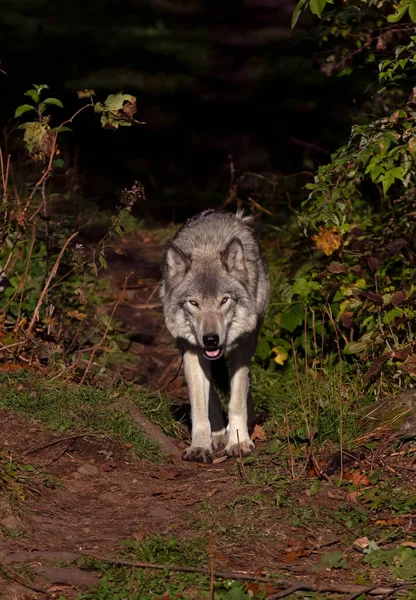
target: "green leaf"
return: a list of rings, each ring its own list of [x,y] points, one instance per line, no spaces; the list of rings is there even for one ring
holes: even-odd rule
[[[348,564],[346,560],[343,556],[343,553],[339,550],[334,550],[334,551],[323,553],[320,558],[319,565],[317,565],[317,569],[329,569],[346,568]]]
[[[293,12],[291,26],[291,30],[293,30],[296,25],[297,22],[301,13],[304,9],[306,7],[307,1],[308,0],[299,0]]]
[[[53,161],[53,166],[56,167],[60,168],[64,167],[64,160],[59,158]]]
[[[68,132],[72,132],[73,130],[69,127],[65,126],[59,127],[58,126],[51,129],[52,132],[55,132],[59,130],[59,133]]]
[[[405,14],[409,8],[409,4],[405,4],[405,5],[399,8],[394,14],[388,15],[387,20],[390,22],[394,23],[399,21]]]
[[[107,269],[107,262],[103,254],[100,254],[99,258],[99,262],[102,268]]]
[[[323,10],[328,2],[328,0],[310,0],[309,6],[311,13],[317,15],[320,19]]]
[[[392,565],[395,558],[396,550],[376,550],[372,552],[367,554],[366,554],[364,558],[364,562],[371,565],[373,568],[377,568],[383,565]]]
[[[368,348],[368,344],[364,341],[358,341],[354,342],[348,342],[345,347],[343,351],[343,353],[348,355],[353,354],[359,354],[363,352]]]
[[[47,97],[44,101],[43,99],[43,104],[48,105],[54,105],[63,108],[63,104],[62,103],[59,99],[52,97],[48,98]]]
[[[136,98],[132,95],[118,93],[120,94],[112,94],[108,96],[104,104],[98,103],[94,105],[94,111],[98,113],[103,113],[101,119],[102,126],[105,128],[116,129],[120,126],[130,126],[134,123],[137,123],[133,117],[136,112]]]
[[[16,118],[20,117],[20,116],[29,111],[36,111],[36,109],[34,106],[26,104],[23,104],[16,108],[16,110],[14,116]]]
[[[294,305],[286,311],[282,313],[280,319],[280,323],[281,327],[287,330],[292,333],[295,329],[303,323],[304,317],[304,312],[303,308],[299,305]]]
[[[416,0],[410,0],[409,9],[409,13],[410,19],[414,22],[416,22]]]
[[[41,84],[39,85],[33,84],[33,86],[40,96],[40,92],[45,89],[49,89],[49,86],[45,84]]]
[[[39,101],[39,96],[38,92],[34,89],[29,89],[24,95],[28,96],[37,104]]]
[[[271,353],[269,344],[265,341],[260,341],[257,345],[255,354],[262,360],[266,360],[270,355],[270,353]]]

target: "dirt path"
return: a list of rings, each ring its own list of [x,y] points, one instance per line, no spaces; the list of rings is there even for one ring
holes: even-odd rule
[[[377,510],[369,503],[360,505],[350,486],[338,487],[333,482],[302,476],[298,482],[293,481],[287,462],[274,454],[262,454],[256,463],[241,469],[237,462],[229,459],[214,465],[201,465],[176,462],[159,467],[133,457],[128,449],[103,437],[83,436],[51,445],[59,436],[39,423],[3,409],[0,413],[0,438],[2,448],[17,460],[33,465],[42,475],[36,474],[23,485],[24,495],[17,504],[15,513],[1,522],[0,563],[11,570],[0,591],[0,599],[74,598],[79,590],[91,588],[99,579],[98,574],[73,568],[60,569],[52,562],[76,559],[81,554],[118,555],[121,541],[128,538],[140,542],[156,534],[193,542],[207,553],[210,530],[213,538],[213,556],[216,568],[221,570],[240,569],[251,573],[267,569],[293,581],[303,578],[312,581],[353,582],[364,581],[375,585],[392,579],[384,564],[376,572],[363,562],[363,551],[353,544],[355,539],[365,537],[398,541],[415,539],[414,509],[402,507],[405,515],[389,523],[391,492],[386,488],[387,499],[380,494]],[[141,385],[155,390],[170,381],[177,370],[178,354],[164,326],[156,290],[160,274],[161,246],[140,240],[125,240],[121,253],[111,252],[108,257],[116,299],[127,274],[133,271],[126,301],[120,306],[116,316],[131,339],[130,351],[137,355],[137,365],[123,364],[124,377],[138,378]],[[22,585],[15,568],[23,562],[30,564],[40,576],[35,583],[48,592],[42,595]],[[186,388],[181,374],[167,389],[167,394],[179,401],[186,399]],[[338,551],[338,563],[331,563],[316,570],[328,552],[335,561],[333,551]],[[414,494],[412,466],[406,473]],[[360,461],[352,461],[351,468],[364,468]]]

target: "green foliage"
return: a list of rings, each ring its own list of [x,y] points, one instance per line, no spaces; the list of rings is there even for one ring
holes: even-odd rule
[[[113,94],[108,96],[104,104],[98,103],[94,105],[94,111],[102,114],[101,119],[101,123],[104,128],[116,129],[120,126],[130,126],[134,123],[139,124],[144,124],[133,119],[133,116],[136,112],[136,98],[132,95],[118,93],[120,94]]]
[[[360,0],[361,8],[371,7],[376,6],[382,16],[390,23],[396,23],[408,15],[412,22],[416,22],[416,0],[402,0],[398,3],[391,0],[382,0],[380,3],[373,0]],[[292,29],[296,24],[301,12],[309,9],[312,14],[321,18],[324,10],[328,5],[334,5],[333,0],[299,0],[295,9],[292,20]],[[348,0],[349,5],[356,8],[357,3],[352,0]]]
[[[144,197],[143,187],[136,181],[131,189],[122,191],[118,210],[108,216],[101,213],[97,219],[99,228],[105,231],[96,246],[75,243],[67,247],[69,241],[79,234],[83,235],[83,225],[92,223],[92,207],[85,206],[85,199],[67,183],[71,172],[59,149],[61,137],[69,128],[65,125],[72,122],[80,112],[91,107],[102,115],[102,125],[113,128],[138,122],[133,117],[137,100],[131,95],[111,94],[103,104],[94,102],[95,91],[89,89],[79,93],[79,97],[90,100],[73,115],[56,125],[53,121],[57,108],[63,108],[62,102],[54,97],[45,97],[48,85],[33,85],[25,94],[32,104],[23,104],[16,109],[15,116],[33,118],[16,128],[24,130],[23,141],[32,161],[30,176],[21,187],[9,184],[10,168],[1,160],[2,199],[0,213],[3,218],[0,228],[0,265],[6,265],[9,284],[3,295],[5,301],[0,317],[0,325],[5,331],[4,344],[13,348],[7,358],[12,360],[14,352],[23,350],[23,330],[29,346],[29,336],[36,325],[38,332],[46,330],[50,343],[46,350],[38,348],[37,359],[62,369],[79,363],[87,365],[90,357],[81,354],[83,346],[100,343],[103,348],[97,357],[98,363],[110,351],[115,359],[118,351],[117,323],[110,323],[107,315],[97,313],[97,305],[108,301],[105,280],[97,278],[98,272],[107,267],[105,252],[115,237],[123,238],[126,231],[134,231],[138,225],[131,213],[136,201]],[[106,344],[102,344],[104,332]]]
[[[104,563],[98,564],[89,564],[91,559],[87,558],[83,566],[96,569],[100,568],[102,575],[99,585],[94,591],[77,596],[77,600],[106,600],[121,599],[132,596],[145,600],[159,600],[168,596],[189,600],[196,598],[208,598],[210,586],[209,574],[178,572],[167,568],[163,570],[144,569],[127,566],[108,566]],[[162,564],[171,565],[203,566],[208,565],[207,540],[203,538],[181,541],[176,537],[166,537],[155,535],[138,540],[132,539],[124,540],[121,544],[123,551],[122,559]],[[266,591],[260,591],[255,594],[246,590],[247,585],[238,581],[214,581],[214,600],[264,600]]]
[[[416,176],[416,107],[412,88],[415,72],[415,42],[412,27],[404,25],[399,34],[394,24],[381,27],[383,15],[392,14],[392,2],[350,4],[321,15],[328,2],[309,2],[302,0],[294,12],[294,22],[306,7],[322,18],[322,48],[326,50],[321,68],[328,74],[357,75],[361,67],[373,76],[373,84],[357,113],[347,143],[333,153],[328,163],[321,166],[306,187],[309,193],[297,215],[281,233],[281,247],[289,249],[273,257],[272,275],[273,279],[272,300],[263,335],[257,350],[257,360],[263,367],[272,365],[286,374],[296,368],[306,373],[310,370],[310,382],[325,377],[337,362],[348,372],[348,365],[362,367],[371,392],[383,372],[383,386],[399,385],[405,388],[413,384],[416,373],[416,356],[414,347],[416,307]],[[403,2],[397,8],[410,10],[410,3]]]

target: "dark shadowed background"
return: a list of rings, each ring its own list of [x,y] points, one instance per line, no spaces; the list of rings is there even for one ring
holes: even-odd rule
[[[48,83],[52,94],[64,101],[65,111],[55,109],[56,118],[72,114],[80,105],[76,91],[92,87],[101,101],[107,94],[122,91],[137,96],[138,118],[147,124],[114,131],[102,130],[91,114],[81,114],[72,134],[66,134],[65,157],[79,175],[84,197],[94,199],[104,208],[117,204],[120,190],[139,180],[144,184],[148,202],[137,208],[140,214],[158,219],[180,219],[205,207],[222,205],[226,197],[233,171],[237,177],[245,172],[288,175],[301,171],[311,171],[319,164],[326,161],[348,131],[353,98],[361,86],[360,77],[354,77],[354,88],[342,78],[329,78],[314,65],[314,54],[319,51],[319,30],[309,17],[290,35],[292,0],[77,0],[65,3],[55,3],[48,0],[1,0],[0,21],[0,76],[0,121],[3,134],[16,149],[11,134],[15,107],[24,101],[23,93],[33,83]]]

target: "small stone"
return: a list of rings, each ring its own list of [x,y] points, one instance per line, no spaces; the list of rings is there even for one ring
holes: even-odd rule
[[[166,518],[170,518],[173,516],[173,512],[169,510],[162,507],[156,507],[148,513],[148,516],[155,518],[162,518],[162,519]]]
[[[12,530],[21,529],[22,527],[20,521],[13,515],[8,515],[0,521],[0,524],[8,529]]]
[[[96,475],[100,472],[99,471],[98,467],[95,466],[87,463],[85,463],[78,468],[78,472],[82,475],[92,476]]]

